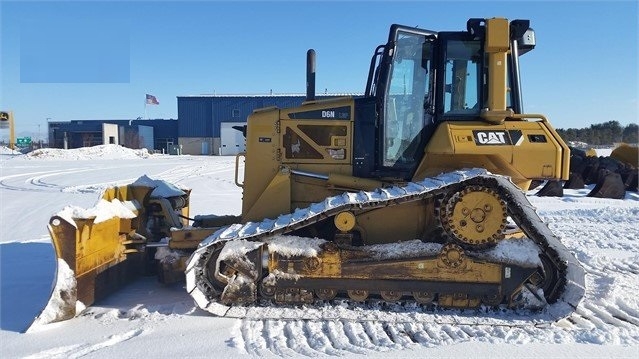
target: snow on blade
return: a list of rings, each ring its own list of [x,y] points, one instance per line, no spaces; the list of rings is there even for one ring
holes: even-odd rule
[[[59,216],[75,226],[73,218],[79,218],[84,219],[95,218],[94,223],[100,223],[115,217],[124,218],[134,218],[137,216],[135,211],[139,209],[137,204],[131,201],[121,201],[116,198],[110,201],[100,199],[94,207],[86,209],[76,206],[67,206],[55,215]],[[155,197],[168,197],[181,196],[186,194],[186,188],[180,188],[175,185],[162,180],[155,180],[143,175],[130,185],[153,188],[151,195]]]
[[[82,303],[76,300],[76,296],[77,284],[74,273],[63,259],[58,258],[57,276],[56,281],[49,300],[45,308],[35,320],[28,330],[29,331],[46,324],[66,319],[71,318],[82,311],[85,307]]]
[[[74,218],[83,219],[95,218],[94,223],[99,223],[115,217],[124,218],[135,218],[136,214],[130,209],[134,206],[130,203],[122,202],[117,199],[113,199],[112,201],[108,201],[101,199],[94,207],[87,209],[75,206],[68,206],[56,214],[58,216],[64,219],[69,223],[75,225]]]
[[[181,188],[176,185],[162,180],[158,180],[152,179],[145,175],[143,175],[134,182],[133,181],[132,185],[137,186],[142,186],[151,188],[155,188],[151,194],[151,195],[155,197],[170,197],[181,196],[185,194],[185,190],[188,190],[188,188]]]

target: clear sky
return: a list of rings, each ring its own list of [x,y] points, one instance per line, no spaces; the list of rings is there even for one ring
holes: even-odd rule
[[[1,76],[0,108],[14,111],[18,136],[29,132],[36,138],[41,124],[41,136],[45,136],[46,120],[130,119],[145,115],[145,93],[156,95],[161,105],[146,107],[149,118],[177,118],[177,96],[207,94],[305,93],[305,72],[306,50],[313,47],[317,53],[317,92],[360,93],[364,91],[371,56],[376,46],[385,42],[390,24],[397,23],[433,30],[457,31],[465,29],[467,19],[473,17],[500,17],[529,19],[536,32],[537,48],[521,58],[525,112],[546,114],[556,128],[587,127],[591,124],[615,120],[624,125],[638,121],[638,4],[636,0],[620,1],[235,1],[122,1],[100,2],[78,1],[0,1]],[[1,130],[2,139],[8,137],[7,130]]]

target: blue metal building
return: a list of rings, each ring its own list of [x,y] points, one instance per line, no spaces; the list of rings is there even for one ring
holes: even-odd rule
[[[177,96],[178,120],[141,120],[74,120],[66,122],[49,122],[49,146],[57,148],[75,148],[99,145],[107,143],[114,143],[133,148],[145,147],[159,151],[180,147],[180,153],[196,155],[219,155],[222,151],[222,123],[227,123],[225,127],[231,124],[245,124],[248,117],[255,109],[274,106],[281,108],[299,107],[305,100],[305,94],[274,94],[270,95],[213,95]],[[136,138],[153,137],[152,145],[141,146],[135,141],[130,140]],[[356,94],[320,94],[315,97],[321,99],[344,96],[360,96]]]
[[[227,122],[236,123],[246,123],[248,116],[256,109],[273,106],[281,108],[299,107],[305,99],[305,94],[274,94],[272,95],[215,95],[177,96],[178,112],[178,131],[179,143],[184,154],[220,154],[221,138],[221,123]],[[325,94],[315,96],[320,99],[347,95]]]
[[[110,142],[132,148],[140,148],[145,147],[150,150],[165,151],[172,145],[177,145],[178,121],[174,119],[165,120],[161,119],[147,120],[76,120],[61,122],[48,122],[48,128],[49,146],[55,148],[75,148],[86,147],[110,143],[108,134],[105,134],[105,125],[111,125],[118,129],[118,140]],[[146,139],[147,145],[143,145],[139,140],[142,133],[145,133],[151,137]],[[153,130],[148,131],[149,127]]]

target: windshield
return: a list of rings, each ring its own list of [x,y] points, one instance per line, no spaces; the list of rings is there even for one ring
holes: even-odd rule
[[[394,54],[390,72],[390,76],[386,90],[384,116],[384,126],[383,165],[389,167],[395,166],[412,167],[420,158],[420,144],[422,130],[425,124],[425,110],[428,106],[427,102],[430,85],[430,78],[428,71],[430,65],[432,52],[432,42],[423,35],[415,34],[399,31],[396,38]]]

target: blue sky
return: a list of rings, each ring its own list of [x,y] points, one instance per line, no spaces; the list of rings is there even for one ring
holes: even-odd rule
[[[149,118],[177,118],[177,96],[203,94],[305,93],[305,50],[313,47],[317,53],[317,91],[360,93],[364,90],[370,59],[376,46],[385,42],[390,24],[397,23],[434,30],[463,30],[469,17],[498,17],[530,19],[537,36],[537,48],[521,59],[525,111],[532,113],[544,113],[557,128],[586,127],[594,123],[616,120],[623,125],[637,121],[638,46],[638,1],[406,1],[233,1],[138,1],[87,2],[83,1],[12,2],[3,0],[0,4],[1,76],[0,108],[14,110],[18,134],[32,132],[36,138],[39,124],[44,135],[47,118],[56,121],[88,119],[129,119],[144,115],[145,93],[156,95],[161,105],[146,107]]]

